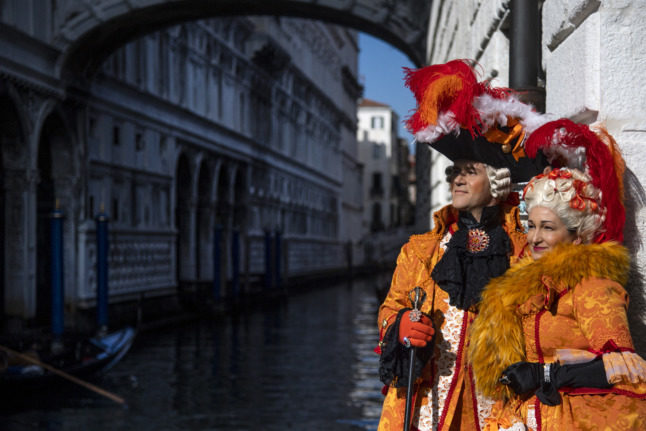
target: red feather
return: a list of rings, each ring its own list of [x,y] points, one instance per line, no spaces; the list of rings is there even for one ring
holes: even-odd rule
[[[417,101],[418,109],[406,122],[408,129],[415,133],[433,123],[432,119],[448,111],[453,112],[456,120],[462,127],[472,131],[477,130],[480,117],[477,111],[473,108],[472,103],[474,97],[482,93],[483,89],[480,85],[472,68],[463,60],[454,60],[443,64],[433,65],[418,69],[404,68],[405,74],[405,84],[413,93]]]
[[[625,209],[619,194],[620,185],[617,176],[613,154],[604,142],[586,125],[575,123],[567,119],[559,119],[545,124],[532,133],[526,144],[525,149],[528,156],[534,158],[539,150],[545,150],[555,145],[573,149],[580,147],[585,148],[585,161],[586,171],[590,175],[592,185],[602,192],[601,204],[606,210],[606,218],[603,226],[605,230],[595,240],[595,242],[603,242],[611,240],[623,242],[623,229],[625,222]],[[567,167],[567,160],[553,160],[552,167]]]
[[[478,82],[475,71],[469,60],[455,60],[442,64],[433,65],[418,69],[404,68],[405,76],[405,84],[413,93],[417,102],[417,109],[406,121],[407,128],[414,134],[432,124],[436,124],[437,118],[443,113],[452,112],[455,119],[462,129],[469,130],[473,136],[481,133],[481,118],[479,113],[472,104],[475,98],[485,93],[489,94],[495,98],[502,99],[508,97],[513,90],[506,88],[491,88],[488,82]]]

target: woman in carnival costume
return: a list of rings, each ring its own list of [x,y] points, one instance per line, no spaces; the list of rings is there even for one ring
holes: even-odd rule
[[[558,120],[544,125],[531,136],[526,146],[529,155],[541,149],[555,168],[533,178],[524,189],[524,198],[529,212],[527,237],[531,255],[488,284],[483,292],[478,315],[471,329],[469,353],[478,390],[485,395],[498,400],[487,426],[487,430],[645,430],[646,424],[646,362],[635,353],[626,315],[628,296],[623,286],[627,282],[630,262],[629,252],[622,246],[625,217],[622,180],[625,164],[613,139],[603,127],[576,124],[568,120]]]
[[[412,236],[401,250],[388,294],[379,310],[380,343],[376,350],[380,355],[380,375],[386,395],[378,430],[402,430],[405,421],[410,347],[415,347],[413,393],[409,415],[411,430],[479,429],[489,413],[492,402],[475,393],[473,378],[465,357],[467,330],[474,318],[481,291],[489,280],[504,273],[523,253],[526,243],[519,217],[517,202],[510,193],[512,182],[526,181],[543,170],[547,162],[541,157],[528,158],[524,150],[524,142],[531,132],[547,121],[530,106],[520,102],[510,89],[492,87],[486,82],[478,82],[474,70],[466,61],[457,60],[407,72],[406,83],[417,99],[417,110],[407,121],[407,126],[415,135],[418,144],[425,142],[455,162],[446,172],[453,202],[434,214],[434,226],[430,232]],[[422,289],[421,313],[411,313],[410,293],[418,286]]]

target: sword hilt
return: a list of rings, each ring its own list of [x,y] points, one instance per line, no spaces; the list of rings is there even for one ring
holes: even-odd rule
[[[421,287],[417,286],[410,291],[408,296],[414,310],[420,310],[421,306],[425,300],[426,296],[426,293]]]

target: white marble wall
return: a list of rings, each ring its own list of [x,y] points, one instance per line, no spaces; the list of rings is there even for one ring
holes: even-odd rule
[[[642,278],[637,269],[646,265],[646,254],[643,245],[646,228],[645,201],[642,185],[646,183],[646,174],[641,167],[646,161],[646,153],[642,150],[646,142],[646,86],[642,85],[646,64],[646,30],[643,24],[646,19],[646,0],[545,0],[542,9],[542,65],[545,76],[546,112],[584,122],[604,121],[622,149],[630,173],[625,179],[627,186],[627,205],[626,244],[634,255],[635,273],[627,288],[631,294],[630,318],[636,344],[642,352],[646,351],[646,303]],[[509,2],[503,0],[491,2],[471,0],[439,1],[433,3],[429,35],[429,63],[442,62],[455,58],[477,58],[485,70],[485,76],[496,76],[496,84],[507,85],[509,44],[502,30],[507,24],[504,18]],[[431,185],[440,171],[431,169]],[[489,36],[487,29],[495,29]],[[437,206],[434,197],[431,206]]]
[[[646,232],[646,214],[643,187],[646,182],[646,174],[642,168],[646,160],[643,148],[646,143],[646,87],[642,84],[646,65],[646,30],[643,23],[646,18],[646,1],[634,1],[607,0],[549,1],[544,4],[543,21],[543,61],[546,74],[546,111],[586,122],[604,121],[621,148],[629,170],[635,175],[626,175],[627,192],[626,196],[627,220],[625,233],[626,243],[634,257],[635,273],[627,288],[631,296],[630,316],[634,340],[641,352],[646,352],[646,301],[644,297],[643,275],[638,272],[646,264],[646,254],[643,243]]]

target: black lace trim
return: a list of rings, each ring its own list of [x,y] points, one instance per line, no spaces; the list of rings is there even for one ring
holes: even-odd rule
[[[399,311],[396,320],[387,330],[382,341],[381,352],[379,364],[379,372],[380,380],[385,384],[398,388],[407,386],[410,360],[410,349],[399,343],[399,330],[401,318],[403,313],[412,308],[404,308]],[[423,348],[415,348],[413,381],[420,376],[424,367],[432,355],[435,337]]]
[[[446,251],[441,259],[435,266],[431,274],[434,281],[445,291],[449,294],[450,304],[463,310],[472,309],[480,301],[482,290],[491,278],[502,275],[509,267],[509,255],[511,251],[511,241],[502,226],[503,216],[500,206],[484,207],[480,222],[476,221],[469,212],[460,212],[458,222],[459,229],[455,232],[447,245]],[[488,246],[480,251],[469,251],[467,246],[469,238],[469,230],[478,229],[486,232],[489,238]]]

